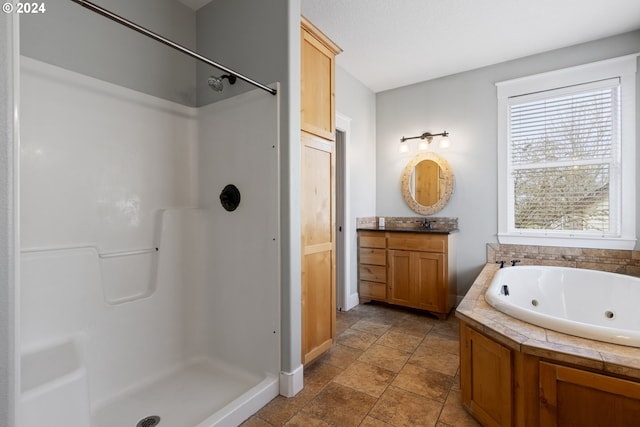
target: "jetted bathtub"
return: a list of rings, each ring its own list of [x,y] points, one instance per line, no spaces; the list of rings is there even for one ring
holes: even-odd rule
[[[636,347],[640,347],[640,278],[613,273],[575,268],[539,266],[517,266],[500,269],[495,275],[485,295],[486,301],[497,310],[516,318],[538,326],[576,336],[612,343]]]

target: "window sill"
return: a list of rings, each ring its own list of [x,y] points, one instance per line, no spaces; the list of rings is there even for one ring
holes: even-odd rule
[[[625,250],[634,250],[637,239],[631,238],[619,237],[621,238],[585,236],[583,237],[554,236],[542,233],[538,234],[528,233],[498,233],[498,240],[500,244],[528,245],[539,246],[553,246],[583,248],[612,249]]]

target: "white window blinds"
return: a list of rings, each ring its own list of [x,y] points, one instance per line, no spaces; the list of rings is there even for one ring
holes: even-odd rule
[[[620,149],[620,80],[616,78],[602,81],[509,98],[508,125],[508,139],[509,191],[512,202],[510,215],[512,227],[517,230],[551,230],[579,232],[617,233],[619,225],[618,192]]]

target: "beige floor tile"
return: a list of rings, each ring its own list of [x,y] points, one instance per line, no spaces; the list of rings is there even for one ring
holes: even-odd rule
[[[255,416],[269,423],[274,426],[278,427],[282,426],[298,412],[309,402],[316,396],[317,392],[312,392],[306,387],[294,397],[287,398],[283,396],[279,396],[274,399],[264,407],[258,411]]]
[[[460,383],[460,368],[458,368],[452,384],[452,390],[461,390]]]
[[[303,408],[301,412],[310,417],[324,421],[331,425],[343,427],[358,426],[368,413],[376,402],[376,398],[348,387],[332,382],[308,404]]]
[[[360,320],[352,325],[351,328],[357,330],[369,333],[378,337],[384,334],[391,326],[388,324],[375,322],[367,320]]]
[[[374,344],[370,347],[358,357],[359,361],[368,363],[394,372],[399,372],[411,355],[411,353],[394,348],[376,344]]]
[[[325,355],[321,356],[320,362],[321,361],[325,363],[345,370],[350,364],[363,354],[362,351],[354,348],[339,344],[335,344]]]
[[[455,376],[459,367],[459,355],[424,346],[419,346],[410,358],[408,362],[422,368],[434,370],[448,375]]]
[[[450,375],[446,375],[439,372],[421,368],[411,364],[407,364],[400,372],[392,383],[393,386],[412,392],[431,399],[444,403],[451,387],[454,377]]]
[[[336,335],[340,334],[350,327],[355,321],[340,317],[336,317]]]
[[[358,305],[353,309],[345,313],[357,313],[357,315],[363,318],[369,316],[379,316],[383,313],[390,312],[391,306],[386,305],[373,302]]]
[[[377,398],[381,395],[395,377],[395,372],[375,366],[364,362],[357,361],[335,378],[334,382],[351,388],[358,391],[365,393]]]
[[[459,355],[459,338],[447,335],[436,333],[432,330],[425,338],[421,344],[421,345],[431,349],[448,352]]]
[[[417,426],[422,427],[435,426],[443,404],[392,386],[387,389],[370,412],[370,416],[396,427],[405,426]]]
[[[442,422],[457,427],[480,427],[480,425],[463,407],[461,403],[461,394],[460,390],[452,389],[448,396],[439,419]]]
[[[241,427],[273,427],[273,425],[261,419],[256,416],[253,416],[247,420],[243,423],[242,422]]]
[[[350,328],[345,331],[337,337],[337,343],[343,345],[354,348],[360,350],[366,350],[370,346],[377,340],[376,336],[368,333],[356,330]]]
[[[290,421],[285,424],[286,427],[334,427],[321,419],[318,419],[308,414],[302,412],[295,415]]]
[[[344,369],[331,364],[322,359],[320,359],[309,365],[304,367],[304,385],[305,389],[315,390],[317,392],[344,370]]]
[[[393,427],[392,425],[380,420],[374,418],[368,415],[360,425],[360,427]]]
[[[398,349],[404,351],[409,352],[413,352],[422,341],[421,337],[393,331],[388,331],[378,339],[377,344]]]
[[[433,328],[433,332],[444,335],[448,335],[457,338],[459,337],[459,322],[457,318],[453,317],[444,321],[434,324]]]
[[[336,316],[339,332],[336,344],[316,361],[304,368],[304,389],[294,398],[277,397],[242,425],[242,427],[279,427],[286,426],[323,427],[398,427],[402,426],[477,427],[477,422],[465,411],[460,402],[458,321],[452,314],[444,321],[420,311],[373,303],[357,306],[347,312],[338,312]]]
[[[402,334],[412,335],[423,338],[433,327],[435,320],[431,319],[423,318],[418,318],[415,316],[408,316],[399,321],[394,323],[390,330],[395,332],[404,333]]]

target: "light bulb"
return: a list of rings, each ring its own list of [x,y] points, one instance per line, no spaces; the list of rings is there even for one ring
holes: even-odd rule
[[[409,150],[409,148],[406,142],[401,142],[399,149],[399,152],[402,153],[407,153]]]
[[[445,149],[450,147],[450,141],[447,135],[440,140],[439,145],[440,148],[444,148]]]
[[[421,151],[426,151],[428,148],[429,143],[425,140],[421,140],[418,146],[418,150]]]

